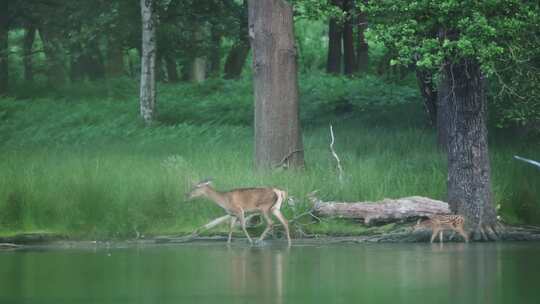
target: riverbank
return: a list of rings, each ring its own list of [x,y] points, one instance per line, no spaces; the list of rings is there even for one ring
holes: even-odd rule
[[[203,242],[222,243],[226,246],[227,234],[213,233],[198,236],[188,235],[160,235],[145,237],[137,239],[95,240],[75,240],[56,233],[35,233],[25,233],[8,236],[0,237],[0,250],[58,249],[77,248],[81,249],[96,248],[123,248],[137,246],[145,246],[199,243]],[[410,225],[400,225],[394,229],[383,232],[379,231],[374,233],[361,235],[315,235],[310,237],[294,238],[293,245],[325,245],[345,243],[357,244],[370,243],[406,243],[429,242],[431,232],[426,230],[414,232],[409,231]],[[499,242],[530,241],[540,241],[540,227],[530,226],[507,226],[504,231],[499,232]],[[286,246],[286,239],[270,238],[261,243],[256,243],[250,246],[262,247],[266,244],[282,244]],[[451,238],[451,232],[446,232],[444,236],[444,242],[463,242],[459,237]],[[244,237],[234,237],[232,243],[238,245],[250,245]]]

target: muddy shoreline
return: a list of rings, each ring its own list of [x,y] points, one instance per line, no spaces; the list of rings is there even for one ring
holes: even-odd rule
[[[188,235],[164,235],[138,239],[110,240],[75,240],[53,233],[24,233],[7,237],[0,237],[0,250],[43,249],[82,248],[119,248],[137,246],[147,246],[169,244],[210,243],[226,243],[227,235],[196,236]],[[293,245],[319,245],[345,243],[402,243],[429,242],[431,231],[423,231],[412,233],[403,229],[395,231],[365,235],[348,236],[344,235],[320,235],[293,239]],[[540,227],[528,226],[510,226],[499,234],[498,242],[513,241],[540,241]],[[261,246],[265,244],[286,244],[286,240],[270,238],[261,244],[256,244],[252,246]],[[458,235],[451,239],[451,233],[446,233],[444,242],[463,242]],[[234,238],[233,244],[248,244],[247,240],[243,238]]]

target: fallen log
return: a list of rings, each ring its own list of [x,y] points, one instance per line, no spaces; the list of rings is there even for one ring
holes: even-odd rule
[[[353,219],[363,219],[365,224],[368,225],[376,223],[411,220],[420,217],[425,217],[437,214],[451,214],[448,203],[441,201],[419,196],[413,196],[396,199],[385,199],[381,201],[373,202],[324,202],[314,197],[310,197],[314,204],[313,213],[323,217],[333,217]]]

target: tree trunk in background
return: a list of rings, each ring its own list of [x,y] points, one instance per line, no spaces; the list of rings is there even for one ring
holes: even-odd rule
[[[222,36],[217,25],[213,24],[211,26],[211,46],[209,58],[209,76],[219,76],[221,69],[221,44]]]
[[[343,0],[343,10],[347,15],[346,19],[343,25],[343,36],[344,62],[343,60],[344,67],[343,71],[345,75],[351,75],[355,72],[356,66],[355,54],[354,49],[354,38],[353,23],[352,16],[353,4],[352,0]]]
[[[107,45],[107,75],[110,77],[119,77],[125,75],[124,66],[124,53],[122,43],[118,40],[112,37],[109,37]]]
[[[155,119],[156,113],[156,40],[156,20],[154,14],[154,0],[140,0],[142,23],[142,45],[141,68],[140,91],[140,114],[147,125],[151,125]]]
[[[452,79],[451,94],[448,94],[449,112],[448,178],[448,200],[453,211],[466,216],[469,228],[474,232],[474,239],[484,236],[484,232],[490,234],[496,223],[496,212],[492,202],[492,198],[486,122],[487,118],[487,102],[485,92],[485,79],[480,70],[479,64],[475,60],[446,64],[443,71],[446,79]]]
[[[235,79],[240,77],[247,58],[249,53],[250,47],[248,32],[247,0],[244,0],[243,4],[244,8],[244,14],[239,18],[241,19],[238,36],[231,49],[227,57],[224,68],[224,79]]]
[[[48,67],[47,71],[48,83],[51,86],[55,87],[60,86],[64,84],[66,79],[66,73],[64,64],[64,60],[62,52],[62,48],[58,38],[56,36],[53,29],[47,28],[47,26],[42,25],[39,29],[39,34],[42,41],[44,50],[48,63],[47,62]]]
[[[224,68],[224,79],[236,79],[240,77],[247,58],[250,50],[249,43],[248,41],[237,41],[232,47],[227,57]]]
[[[24,77],[25,81],[30,83],[34,81],[33,68],[33,46],[35,38],[36,30],[35,26],[33,24],[29,24],[25,26],[25,32],[23,40],[23,55]]]
[[[205,81],[206,77],[206,59],[203,57],[198,57],[193,60],[193,62],[191,65],[190,77],[190,81],[197,83],[201,83]]]
[[[69,74],[71,82],[76,82],[84,79],[85,73],[84,69],[85,67],[85,59],[86,61],[85,55],[79,42],[75,41],[70,47],[70,74]]]
[[[342,46],[342,27],[334,17],[329,20],[328,41],[328,50],[326,72],[332,74],[341,74]],[[338,2],[334,0],[332,3],[335,4]]]
[[[173,54],[167,54],[165,57],[165,61],[167,72],[167,78],[170,83],[174,83],[178,82],[179,79],[177,69],[177,64]]]
[[[88,43],[87,48],[83,50],[84,54],[85,54],[84,59],[84,65],[83,70],[88,76],[90,80],[96,80],[105,78],[105,73],[106,75],[105,68],[104,59],[99,46],[97,39],[94,39]]]
[[[187,82],[190,81],[190,78],[192,66],[192,61],[188,61],[184,60],[184,62],[181,67],[181,79],[183,82]]]
[[[423,98],[424,107],[427,115],[430,126],[436,126],[437,122],[437,91],[434,86],[432,73],[428,71],[417,67],[416,70],[416,75],[419,88],[421,94]]]
[[[294,36],[293,13],[291,4],[284,0],[249,0],[249,30],[253,54],[255,113],[254,125],[255,129],[255,165],[257,169],[268,169],[281,165],[291,168],[299,168],[304,166],[303,149],[299,113],[297,73],[297,62]]]
[[[9,56],[8,39],[9,28],[8,19],[8,5],[7,1],[1,1],[0,8],[0,96],[6,94],[8,90],[8,81],[9,77],[8,66],[8,54]]]
[[[366,14],[364,12],[360,12],[357,17],[357,43],[356,48],[357,52],[356,57],[356,71],[362,73],[367,71],[368,66],[369,56],[368,52],[369,48],[365,38],[365,31],[367,28],[368,23]]]

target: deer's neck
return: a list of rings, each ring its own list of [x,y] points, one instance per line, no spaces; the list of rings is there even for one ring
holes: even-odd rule
[[[225,210],[229,210],[229,205],[228,200],[225,194],[225,193],[217,191],[211,188],[209,188],[206,194],[208,198],[212,200],[221,207],[225,209]]]

